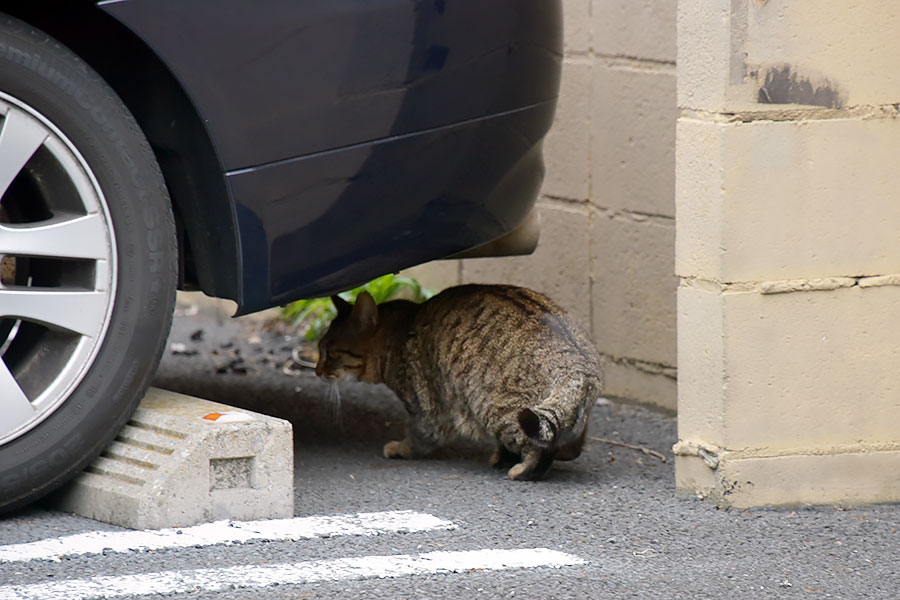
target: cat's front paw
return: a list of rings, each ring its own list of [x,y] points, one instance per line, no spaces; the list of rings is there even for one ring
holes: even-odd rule
[[[415,458],[417,455],[405,440],[403,441],[392,441],[386,444],[383,449],[383,453],[386,458],[393,459],[408,459]]]

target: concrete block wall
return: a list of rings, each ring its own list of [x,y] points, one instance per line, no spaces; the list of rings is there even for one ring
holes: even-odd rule
[[[565,52],[561,92],[555,124],[545,143],[546,179],[538,205],[542,219],[542,237],[535,254],[525,257],[440,261],[411,270],[427,285],[437,289],[463,282],[515,283],[547,293],[588,325],[606,361],[606,394],[674,410],[676,402],[676,278],[674,274],[675,206],[675,136],[677,115],[675,72],[675,0],[564,0]]]
[[[680,1],[678,19],[677,237],[676,270],[681,279],[678,295],[679,441],[676,447],[676,482],[679,492],[735,506],[858,503],[900,500],[900,203],[896,202],[900,179],[896,161],[900,148],[899,12],[885,4],[821,0],[812,4],[754,0]]]

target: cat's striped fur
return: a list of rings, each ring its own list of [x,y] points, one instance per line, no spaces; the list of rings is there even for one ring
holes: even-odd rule
[[[421,305],[406,301],[390,301],[377,307],[369,294],[361,294],[354,307],[335,296],[338,315],[321,342],[317,374],[333,379],[349,373],[364,381],[386,384],[402,400],[409,414],[406,439],[387,443],[383,453],[390,458],[411,458],[422,456],[456,436],[496,439],[498,448],[491,461],[495,466],[516,462],[508,472],[512,479],[536,479],[542,477],[554,459],[575,459],[581,452],[590,411],[601,390],[602,380],[597,350],[582,326],[550,299],[532,290],[506,285],[465,285],[447,289]]]

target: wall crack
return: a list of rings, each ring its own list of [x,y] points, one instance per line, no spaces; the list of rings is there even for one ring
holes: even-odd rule
[[[843,108],[831,108],[814,106],[792,105],[782,105],[778,108],[769,108],[774,105],[763,105],[759,108],[749,108],[745,110],[722,112],[707,111],[685,107],[681,107],[680,119],[685,119],[726,124],[749,123],[760,121],[780,122],[826,120],[860,120],[893,119],[900,117],[900,104],[887,104],[875,106],[866,105]]]
[[[618,365],[633,368],[649,374],[660,375],[677,381],[677,368],[672,366],[659,363],[655,363],[627,357],[619,357],[608,354],[602,354],[603,358]]]
[[[739,293],[758,293],[764,295],[772,295],[785,293],[800,292],[831,291],[850,287],[868,288],[892,286],[900,286],[900,274],[868,275],[761,281],[723,281],[694,277],[681,277],[681,286],[705,289],[712,291]]]

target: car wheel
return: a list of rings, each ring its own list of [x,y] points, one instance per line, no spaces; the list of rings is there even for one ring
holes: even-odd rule
[[[102,79],[74,54],[44,34],[19,21],[0,14],[0,298],[0,511],[15,508],[46,494],[87,465],[117,433],[136,407],[156,368],[171,323],[175,286],[176,243],[173,218],[165,185],[151,149],[129,111]]]

